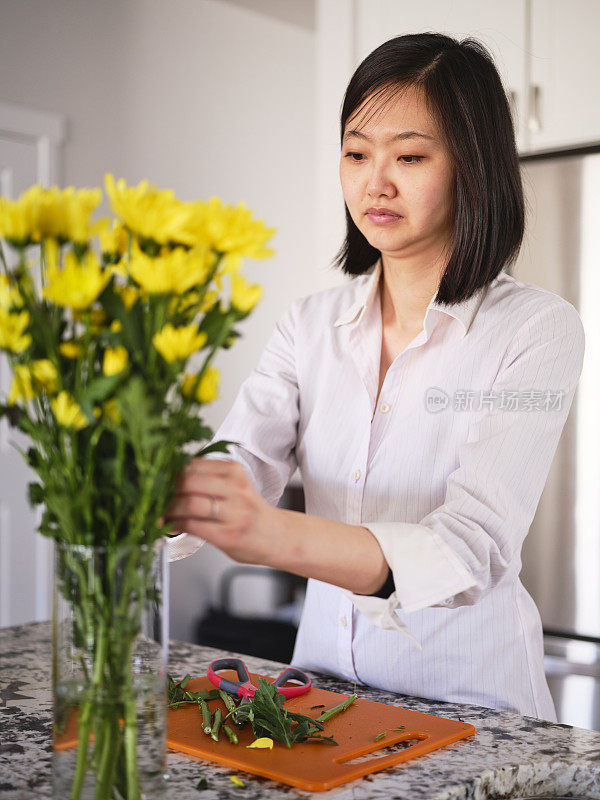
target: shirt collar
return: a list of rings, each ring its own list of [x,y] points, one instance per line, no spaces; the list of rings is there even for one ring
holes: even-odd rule
[[[370,272],[358,279],[351,305],[335,320],[334,326],[338,326],[348,324],[354,321],[359,322],[378,294],[379,283],[382,269],[380,257],[372,268]],[[424,327],[429,330],[429,319],[433,316],[442,314],[455,319],[460,323],[462,330],[462,337],[466,334],[481,302],[483,289],[479,289],[467,300],[447,306],[437,303],[434,296],[430,302],[425,313]]]

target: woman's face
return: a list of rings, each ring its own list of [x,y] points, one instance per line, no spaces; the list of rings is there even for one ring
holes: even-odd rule
[[[450,237],[452,226],[452,187],[454,171],[450,156],[440,138],[434,121],[427,110],[421,90],[410,88],[397,95],[374,114],[368,104],[349,118],[345,127],[340,163],[340,177],[343,195],[353,221],[371,245],[381,251],[384,260],[393,263],[411,261],[414,266],[428,264],[439,258]],[[398,215],[383,223],[366,213],[371,207],[388,209]],[[414,135],[406,136],[410,132],[424,134],[426,138]],[[399,139],[393,139],[398,134],[404,135]]]

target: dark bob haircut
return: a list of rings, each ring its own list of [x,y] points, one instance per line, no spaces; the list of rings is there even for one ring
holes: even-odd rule
[[[439,33],[425,32],[398,36],[384,43],[367,56],[357,68],[347,87],[341,112],[340,144],[342,145],[346,123],[370,97],[373,104],[382,98],[392,98],[405,89],[417,87],[423,91],[427,108],[436,124],[455,167],[455,178],[452,192],[453,228],[447,254],[448,258],[436,295],[436,301],[442,304],[461,302],[492,281],[504,267],[516,259],[523,239],[525,220],[525,205],[513,124],[508,100],[491,54],[480,42],[469,37],[460,41]],[[350,275],[359,275],[368,271],[382,254],[367,241],[356,226],[346,206],[347,233],[345,241],[331,265]]]

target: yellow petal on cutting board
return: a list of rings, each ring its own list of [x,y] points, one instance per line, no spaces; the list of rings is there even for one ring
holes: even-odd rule
[[[249,745],[248,744],[247,748],[267,749],[273,749],[273,740],[267,737],[263,737],[257,739]]]
[[[230,775],[229,780],[237,786],[241,788],[245,788],[245,784],[239,777],[235,776],[231,776]]]

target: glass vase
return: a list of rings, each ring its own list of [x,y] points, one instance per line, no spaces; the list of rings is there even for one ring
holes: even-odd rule
[[[53,620],[53,797],[57,800],[88,800],[162,800],[166,795],[166,677],[168,650],[168,600],[166,544],[160,539],[153,545],[113,545],[101,547],[58,543],[55,549]]]

